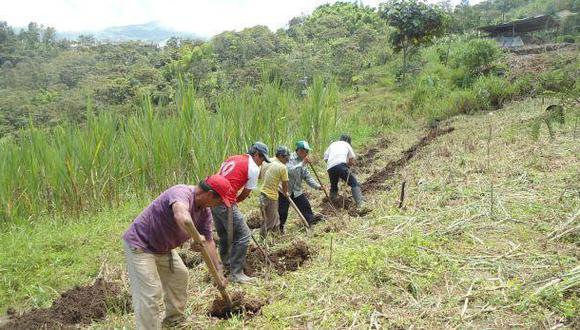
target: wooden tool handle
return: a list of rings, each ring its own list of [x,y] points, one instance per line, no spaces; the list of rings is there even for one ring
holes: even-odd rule
[[[298,214],[303,223],[306,228],[310,227],[309,223],[307,221],[300,211],[297,206],[294,202],[290,196],[287,196],[283,194],[281,190],[278,191],[287,198],[289,202],[293,207]]]
[[[190,235],[197,244],[202,246],[201,253],[204,260],[214,281],[218,287],[221,295],[228,305],[231,306],[232,302],[230,297],[226,290],[225,284],[221,282],[221,277],[217,270],[216,266],[213,262],[210,256],[206,246],[202,240],[201,236],[195,227],[196,226],[190,226],[194,228],[187,227],[190,229]]]

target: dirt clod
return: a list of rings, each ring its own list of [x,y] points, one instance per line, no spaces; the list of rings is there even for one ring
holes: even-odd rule
[[[234,315],[242,315],[246,318],[250,318],[258,314],[261,308],[264,304],[263,302],[256,298],[245,296],[244,292],[238,291],[231,293],[232,306],[228,306],[225,300],[220,296],[214,300],[208,312],[208,315],[226,320]]]
[[[248,214],[247,219],[247,224],[250,229],[256,229],[261,227],[262,222],[262,218],[260,212],[257,210],[253,210]]]
[[[46,309],[35,309],[23,314],[19,316],[12,316],[10,321],[3,329],[36,329],[45,328],[50,329],[75,328],[79,325],[87,325],[95,321],[104,319],[108,311],[112,311],[120,313],[125,313],[131,310],[131,302],[130,295],[122,291],[117,284],[98,279],[93,285],[80,287],[78,286],[61,294],[61,297],[54,301],[51,307]]]
[[[269,266],[273,268],[278,274],[282,274],[288,271],[296,271],[310,256],[310,252],[307,244],[303,241],[299,240],[294,242],[288,247],[269,254],[267,260],[265,257],[256,247],[252,246],[248,251],[247,259],[244,271],[250,276],[254,276]]]

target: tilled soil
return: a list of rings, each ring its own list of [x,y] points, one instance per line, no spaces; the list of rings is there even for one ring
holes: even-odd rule
[[[409,161],[416,156],[419,151],[430,143],[439,136],[447,134],[454,131],[454,127],[442,128],[437,127],[430,130],[427,135],[421,138],[418,142],[408,149],[404,151],[402,157],[397,160],[391,161],[383,168],[373,173],[362,185],[363,192],[367,192],[380,189],[390,189],[390,187],[383,187],[383,183],[389,178],[393,176],[397,171],[406,166]]]
[[[261,308],[265,303],[256,298],[245,296],[244,292],[236,291],[231,294],[230,297],[232,301],[232,305],[230,307],[221,296],[217,297],[213,302],[208,312],[208,315],[226,320],[234,315],[242,315],[246,318],[250,318],[258,314]]]
[[[245,268],[244,270],[247,275],[254,276],[265,269],[266,267],[270,267],[279,274],[282,274],[288,271],[296,271],[304,262],[310,258],[310,252],[307,244],[303,241],[299,240],[292,243],[292,245],[272,253],[265,251],[268,255],[268,260],[264,255],[257,247],[253,246],[249,247]]]
[[[78,328],[79,325],[87,325],[95,321],[105,319],[107,312],[113,311],[119,313],[125,313],[131,311],[131,299],[129,294],[122,291],[117,284],[98,279],[93,285],[80,287],[78,286],[61,294],[61,297],[54,301],[51,307],[46,309],[35,309],[18,316],[13,315],[8,323],[1,329],[65,329]]]

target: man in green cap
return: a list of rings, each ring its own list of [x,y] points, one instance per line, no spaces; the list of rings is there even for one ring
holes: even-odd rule
[[[260,196],[260,204],[263,220],[261,231],[262,237],[266,237],[267,231],[277,230],[279,226],[279,220],[278,207],[279,199],[286,200],[288,197],[288,171],[285,165],[288,161],[290,156],[290,150],[285,146],[279,146],[276,151],[276,159],[268,164],[262,166],[260,177],[264,180]]]
[[[316,223],[321,217],[315,216],[312,210],[310,202],[303,192],[302,187],[302,180],[305,180],[310,187],[317,190],[323,190],[323,186],[316,181],[311,175],[307,167],[310,162],[308,155],[311,149],[310,144],[306,141],[302,140],[297,142],[295,152],[290,155],[290,158],[286,165],[288,169],[289,181],[289,190],[290,196],[310,225]],[[278,209],[280,217],[280,229],[283,233],[286,221],[288,216],[289,202],[286,198],[280,198]]]

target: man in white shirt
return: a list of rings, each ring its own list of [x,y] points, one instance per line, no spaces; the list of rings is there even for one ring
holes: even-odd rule
[[[351,187],[353,199],[355,200],[358,213],[366,213],[367,209],[365,207],[361,187],[353,173],[350,171],[350,167],[354,165],[356,156],[351,145],[351,137],[347,134],[342,134],[339,140],[332,143],[330,145],[324,153],[324,159],[327,163],[327,170],[330,180],[330,199],[335,200],[338,193],[338,183],[339,179],[343,180]]]

